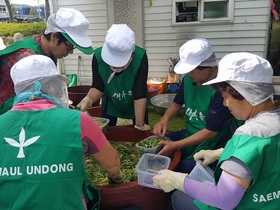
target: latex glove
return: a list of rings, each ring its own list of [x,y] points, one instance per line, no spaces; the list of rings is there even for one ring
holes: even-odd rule
[[[107,177],[110,181],[110,184],[119,184],[123,183],[123,176],[121,171],[118,172],[120,173],[115,174],[111,174],[107,173]]]
[[[80,111],[85,111],[92,106],[92,102],[91,97],[90,99],[87,95],[86,97],[82,99],[82,100],[76,107],[80,109]]]
[[[165,169],[160,171],[159,170],[158,174],[153,177],[153,185],[161,189],[165,192],[169,192],[175,189],[177,189],[184,192],[184,182],[185,178],[189,175],[186,173],[184,173],[174,172],[170,170]]]
[[[133,127],[140,131],[147,131],[151,130],[151,127],[149,125],[145,124],[141,126],[137,125],[136,125]]]
[[[202,166],[206,166],[214,162],[219,159],[220,156],[223,150],[223,148],[219,148],[221,149],[213,150],[202,150],[194,154],[194,158],[196,161],[200,161]]]

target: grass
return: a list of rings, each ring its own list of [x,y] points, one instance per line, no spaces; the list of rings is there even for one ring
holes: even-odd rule
[[[178,131],[182,129],[186,128],[185,120],[185,116],[183,115],[175,115],[168,123],[168,131]],[[149,119],[149,123],[151,127],[152,128],[161,118],[163,116],[155,112],[152,106],[150,106],[148,107]]]
[[[176,115],[168,122],[168,126],[167,130],[170,132],[178,131],[183,129],[186,128],[185,121],[185,116],[183,115]],[[154,125],[158,122],[159,122],[162,116],[162,115],[155,112],[153,106],[149,106],[148,108],[149,122],[150,127],[153,129]],[[118,118],[117,125],[128,125],[132,124],[132,120]]]

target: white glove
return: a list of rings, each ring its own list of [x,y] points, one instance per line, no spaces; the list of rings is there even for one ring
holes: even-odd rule
[[[136,125],[133,127],[140,131],[147,131],[151,130],[151,127],[149,125],[145,124],[141,125],[143,126]]]
[[[123,176],[121,171],[120,170],[118,174],[113,174],[115,175],[107,173],[107,178],[109,179],[111,184],[119,184],[123,183]]]
[[[177,189],[183,192],[184,192],[184,182],[185,178],[189,175],[186,173],[186,174],[184,173],[174,172],[170,170],[165,169],[160,171],[159,170],[158,174],[153,177],[153,185],[161,189],[165,192],[169,192],[175,189]]]
[[[200,161],[202,166],[203,166],[203,167],[208,165],[214,162],[219,159],[220,156],[223,150],[223,148],[219,148],[221,149],[213,150],[202,150],[194,154],[194,158],[196,161]]]
[[[92,106],[92,102],[91,97],[90,99],[87,95],[86,97],[82,99],[82,100],[76,107],[80,109],[80,111],[85,111]]]

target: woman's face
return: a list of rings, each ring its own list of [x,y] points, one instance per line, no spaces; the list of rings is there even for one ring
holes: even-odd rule
[[[224,99],[223,101],[223,105],[226,106],[235,117],[236,119],[243,120],[247,120],[252,111],[253,107],[247,100],[238,100],[234,98],[228,93],[224,91],[221,92]]]

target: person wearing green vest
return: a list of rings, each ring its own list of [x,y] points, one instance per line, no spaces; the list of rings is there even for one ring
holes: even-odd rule
[[[264,210],[279,209],[280,205],[280,167],[277,163],[280,157],[280,109],[277,109],[273,101],[274,89],[272,82],[273,70],[269,62],[265,59],[252,53],[241,52],[239,53],[230,53],[223,57],[219,63],[218,73],[216,78],[205,83],[202,85],[211,85],[223,94],[224,104],[230,109],[232,114],[238,119],[245,121],[244,125],[240,126],[235,132],[224,148],[213,150],[203,150],[193,155],[197,161],[201,161],[204,166],[214,161],[219,160],[214,172],[215,181],[214,185],[200,182],[190,179],[187,174],[169,171],[161,171],[154,178],[154,185],[158,186],[166,192],[176,189],[172,195],[172,203],[175,210],[192,209],[249,209],[260,209]]]
[[[93,105],[91,104],[102,98],[102,117],[110,119],[109,125],[114,126],[117,122],[117,118],[132,119],[136,129],[143,131],[150,130],[148,123],[147,101],[148,93],[147,87],[148,65],[148,61],[145,49],[135,45],[135,33],[125,24],[113,24],[107,32],[106,38],[103,46],[95,50],[92,62],[92,72],[93,76],[92,81],[92,87],[86,96],[77,106],[81,111],[85,111]]]
[[[179,74],[186,74],[173,101],[159,122],[154,125],[153,133],[160,137],[167,136],[173,141],[163,141],[159,143],[165,147],[157,154],[164,155],[168,155],[179,148],[182,154],[180,163],[176,169],[177,171],[189,173],[195,165],[193,155],[202,149],[212,149],[216,147],[224,146],[226,142],[230,139],[234,131],[238,125],[237,121],[231,114],[227,107],[224,106],[222,96],[220,93],[209,86],[202,86],[202,83],[206,82],[217,76],[217,66],[216,57],[211,45],[207,39],[200,38],[196,38],[188,41],[179,48],[180,61],[175,66],[174,71]],[[186,129],[171,133],[167,133],[168,126],[168,122],[180,109],[185,104]]]
[[[117,183],[122,183],[122,174],[120,168],[120,160],[116,150],[111,145],[96,122],[89,116],[82,112],[68,108],[67,84],[71,80],[60,75],[55,64],[49,57],[42,55],[32,55],[18,61],[10,70],[16,94],[13,108],[0,116],[1,127],[0,132],[0,195],[1,199],[0,210],[39,210],[61,209],[74,210],[98,210],[100,205],[100,191],[91,185],[84,169],[84,158],[86,154],[92,156],[107,173],[107,177]]]
[[[36,54],[45,55],[53,59],[56,64],[56,59],[60,59],[67,56],[72,53],[75,48],[79,49],[82,52],[89,55],[93,53],[92,42],[90,38],[85,34],[90,24],[89,22],[82,13],[74,9],[68,8],[62,8],[48,18],[46,29],[42,35],[35,35],[13,43],[0,52],[0,90],[1,88],[0,97],[0,115],[7,111],[12,107],[15,94],[13,84],[10,75],[10,69],[16,62],[25,57]]]

